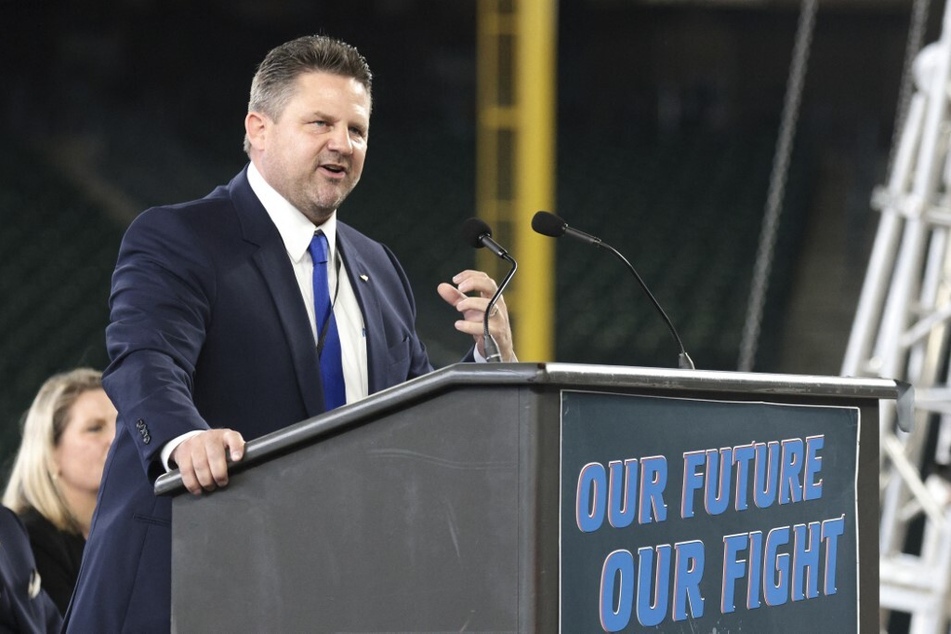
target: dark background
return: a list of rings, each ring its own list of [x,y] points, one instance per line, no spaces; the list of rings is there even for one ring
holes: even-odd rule
[[[414,283],[420,311],[419,326],[436,366],[458,360],[470,343],[450,327],[455,315],[435,294],[435,285],[474,263],[474,253],[458,238],[458,228],[475,210],[475,0],[350,0],[346,2],[214,2],[139,0],[87,2],[0,0],[0,220],[0,475],[19,441],[19,419],[48,375],[80,365],[105,368],[104,337],[110,276],[122,233],[133,216],[149,206],[200,197],[235,174],[246,162],[241,147],[248,89],[256,65],[270,48],[297,35],[320,32],[346,39],[363,51],[375,73],[370,151],[362,182],[341,210],[341,218],[394,248]],[[699,369],[735,370],[799,14],[795,2],[657,3],[615,0],[563,0],[559,3],[556,211],[574,226],[604,237],[630,259],[669,313]],[[901,82],[911,6],[909,2],[838,1],[819,5],[755,370],[837,375],[878,216],[868,205],[873,186],[884,182]],[[677,354],[668,332],[626,270],[604,252],[565,243],[558,248],[555,361],[674,367]],[[940,15],[933,15],[925,42],[934,41]]]

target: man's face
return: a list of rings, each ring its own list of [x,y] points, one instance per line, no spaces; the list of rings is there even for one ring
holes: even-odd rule
[[[315,224],[323,223],[343,201],[359,181],[366,156],[371,103],[365,87],[353,78],[321,72],[310,72],[298,77],[294,94],[276,121],[260,114],[259,136],[253,138],[256,159],[255,163],[265,180]]]

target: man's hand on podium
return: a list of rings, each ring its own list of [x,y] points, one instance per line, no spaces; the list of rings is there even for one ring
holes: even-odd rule
[[[228,484],[228,459],[234,462],[240,461],[244,453],[245,441],[239,432],[228,429],[212,429],[193,435],[182,442],[173,452],[171,457],[180,472],[184,486],[191,493],[199,495],[204,491],[212,491]]]

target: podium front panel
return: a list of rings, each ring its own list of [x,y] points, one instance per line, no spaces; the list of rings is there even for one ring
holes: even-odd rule
[[[176,566],[173,587],[176,623],[182,631],[216,631],[223,613],[244,631],[327,631],[360,632],[471,631],[519,632],[520,526],[520,426],[510,418],[518,411],[519,390],[508,391],[486,400],[480,392],[463,390],[346,431],[235,476],[227,488],[204,498],[181,497],[175,504],[175,560],[227,562],[216,571],[205,566]],[[201,532],[208,540],[198,544],[190,535]]]

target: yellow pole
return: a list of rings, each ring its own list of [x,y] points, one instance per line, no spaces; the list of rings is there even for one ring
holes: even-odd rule
[[[554,357],[554,241],[531,230],[531,219],[537,210],[554,211],[555,135],[555,96],[557,0],[518,0],[517,10],[516,81],[518,116],[516,152],[517,178],[515,202],[512,212],[515,240],[511,251],[519,262],[519,272],[512,282],[518,281],[513,334],[519,359],[525,361],[549,361]]]
[[[508,248],[519,263],[519,270],[506,293],[506,301],[512,321],[517,355],[522,361],[545,361],[554,359],[554,245],[552,240],[535,234],[530,228],[531,218],[538,209],[554,210],[555,133],[554,128],[555,92],[556,0],[478,0],[477,47],[477,151],[476,198],[477,214],[492,227],[497,240]],[[489,252],[477,251],[477,265],[500,281],[510,268]]]

